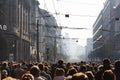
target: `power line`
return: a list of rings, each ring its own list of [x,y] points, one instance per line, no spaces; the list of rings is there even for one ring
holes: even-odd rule
[[[105,29],[99,29],[106,32],[112,32],[119,33],[120,31],[111,30]]]
[[[79,38],[74,38],[76,37],[72,38],[66,37],[54,36],[40,36],[43,37],[51,38],[58,39],[64,39],[62,40],[66,39],[79,40],[85,40],[87,39]]]
[[[66,0],[62,1],[62,2],[66,2],[68,5],[68,3],[70,4],[74,4],[77,5],[75,4],[84,5],[89,5],[94,6],[98,6],[100,4],[96,4],[84,2],[74,1],[64,1]],[[57,1],[58,1],[59,0],[57,0]]]
[[[78,16],[82,17],[80,16],[85,17],[98,17],[96,16],[90,15],[86,15],[74,14],[67,14],[67,15],[72,16]],[[53,14],[60,15],[66,15],[66,14],[57,13],[53,13]]]
[[[53,6],[55,13],[58,13],[56,9],[55,3],[54,0],[52,0]],[[55,14],[57,18],[58,21],[59,19],[59,18],[57,14]]]
[[[90,28],[81,27],[77,27],[67,26],[58,26],[54,25],[42,24],[38,24],[42,26],[40,27],[44,26],[49,28],[53,28],[64,29],[71,29],[84,30],[94,30]],[[30,24],[33,25],[35,25],[35,23]]]
[[[84,28],[80,27],[82,28],[78,27],[71,27],[65,26],[61,26],[49,25],[45,24],[47,25],[39,24],[40,25],[47,27],[52,28],[65,29],[76,29],[80,30],[78,29],[85,30],[83,29],[88,30],[86,29],[90,30],[90,28]],[[33,23],[33,25],[34,25],[34,24]]]
[[[61,19],[59,14],[58,19],[59,19],[58,22],[60,26],[61,24]],[[58,10],[60,14],[59,8],[59,4],[57,0]]]
[[[44,9],[45,7],[47,11],[48,10],[47,3],[46,5],[46,0],[44,0]]]
[[[54,0],[52,0],[53,6],[55,13],[57,13],[57,10],[56,9]]]
[[[82,29],[80,30],[84,29],[88,29],[86,28],[82,28],[72,27],[60,26],[57,28],[64,29],[62,28],[67,29]]]

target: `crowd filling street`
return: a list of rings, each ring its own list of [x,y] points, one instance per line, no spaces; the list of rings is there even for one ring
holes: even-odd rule
[[[72,62],[65,63],[64,60],[61,59],[59,60],[55,63],[40,62],[34,63],[27,63],[23,62],[21,63],[5,62],[1,62],[0,66],[1,72],[1,80],[120,80],[120,60],[111,61],[110,59],[106,58],[105,58],[100,62],[85,62],[85,61],[70,63]]]

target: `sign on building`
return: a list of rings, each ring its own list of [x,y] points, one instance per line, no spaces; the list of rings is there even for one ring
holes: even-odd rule
[[[8,29],[6,25],[0,25],[0,30],[4,30],[4,31]]]
[[[10,54],[9,55],[9,61],[14,61],[14,54],[12,53]]]

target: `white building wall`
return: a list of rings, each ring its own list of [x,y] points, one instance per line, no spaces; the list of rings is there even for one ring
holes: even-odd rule
[[[120,4],[120,0],[115,0],[115,7],[116,7]]]
[[[88,38],[87,40],[86,51],[86,58],[93,50],[93,39],[92,38]]]

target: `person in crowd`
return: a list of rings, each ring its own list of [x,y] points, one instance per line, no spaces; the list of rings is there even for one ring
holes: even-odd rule
[[[24,73],[24,70],[22,69],[20,64],[17,64],[16,67],[13,72],[14,73],[14,77],[18,79],[20,79]]]
[[[50,70],[51,70],[51,67],[47,65],[44,67],[44,71],[51,76],[52,76],[52,74]]]
[[[27,72],[29,72],[31,68],[31,67],[35,64],[31,63],[27,65]]]
[[[3,62],[1,67],[1,71],[4,70],[6,70],[8,75],[10,75],[10,70],[8,66],[8,62]]]
[[[66,73],[66,67],[63,60],[61,59],[59,60],[58,60],[57,64],[57,68],[63,68]]]
[[[66,62],[66,67],[67,71],[66,69],[67,72],[71,67],[73,67],[71,63],[69,62],[67,64]]]
[[[46,78],[44,78],[41,76],[40,75],[40,70],[38,66],[35,65],[31,67],[30,72],[34,77],[34,80],[46,80]]]
[[[34,80],[34,79],[33,75],[29,73],[25,73],[24,75],[23,73],[21,80]]]
[[[9,76],[14,77],[14,69],[17,67],[15,65],[16,63],[12,61],[13,62],[8,62],[9,72],[10,73]]]
[[[72,78],[70,79],[73,80],[88,80],[88,79],[87,75],[81,72],[77,72],[79,73],[74,74]]]
[[[106,70],[103,72],[102,79],[103,80],[116,80],[116,77],[112,70]]]
[[[6,70],[2,70],[1,75],[2,76],[1,79],[3,79],[7,77],[8,77],[8,71]]]
[[[46,80],[52,80],[51,76],[49,75],[51,74],[47,74],[45,71],[45,67],[44,64],[40,63],[39,62],[38,66],[41,72],[40,75],[45,77],[46,78],[48,79]]]
[[[21,67],[22,69],[26,69],[27,67],[26,63],[24,62],[22,62]]]
[[[56,68],[55,75],[53,80],[65,80],[67,78],[65,76],[65,72],[63,68]]]
[[[98,64],[94,62],[90,62],[92,69],[93,74],[97,74],[95,73],[98,72]]]
[[[28,72],[28,67],[26,63],[24,62],[22,62],[21,67],[24,71],[25,73]]]
[[[10,76],[7,77],[1,80],[17,80],[19,79],[13,78]]]
[[[50,69],[52,80],[54,77],[55,72],[57,65],[58,64],[53,63],[51,65],[51,69]]]
[[[111,70],[111,64],[110,59],[106,58],[104,58],[102,62],[103,62],[103,64],[100,68],[99,70],[95,75],[95,80],[101,80],[103,72],[106,70]]]
[[[95,77],[92,71],[88,71],[84,73],[88,76],[88,80],[95,80]]]
[[[120,80],[120,60],[116,60],[114,66],[114,68],[113,72],[114,72],[116,76],[116,80]]]
[[[69,69],[68,68],[66,80],[70,80],[74,74],[78,72],[76,69],[76,68],[73,67]]]
[[[67,76],[71,75],[71,76],[76,73],[79,72],[74,68],[75,67],[71,68],[67,71]]]
[[[81,65],[79,71],[85,73],[87,70],[86,65]]]

